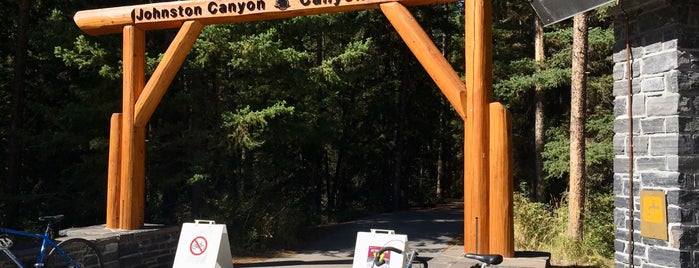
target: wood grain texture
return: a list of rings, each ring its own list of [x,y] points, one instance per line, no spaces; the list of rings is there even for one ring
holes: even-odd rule
[[[490,185],[489,198],[490,229],[489,249],[489,253],[494,254],[499,254],[505,257],[514,257],[514,233],[513,210],[513,190],[514,190],[512,174],[513,167],[512,142],[512,133],[511,128],[512,122],[511,115],[501,103],[494,103],[489,104],[490,120],[490,142],[489,181]]]
[[[119,200],[120,184],[121,134],[122,114],[118,113],[114,113],[111,118],[110,125],[110,132],[109,155],[107,186],[106,228],[117,229],[119,228]]]
[[[465,45],[467,102],[464,155],[465,166],[464,175],[465,210],[464,229],[464,251],[474,253],[488,253],[489,241],[488,186],[489,136],[489,105],[492,93],[492,5],[491,0],[468,0],[464,2],[465,10]]]
[[[301,0],[288,0],[288,5],[279,5],[279,1],[271,0],[238,1],[234,0],[220,0],[216,1],[182,1],[166,2],[78,11],[73,18],[77,26],[86,33],[91,35],[118,34],[125,25],[137,25],[140,29],[149,30],[177,28],[189,20],[196,20],[205,25],[255,21],[288,18],[299,16],[373,9],[378,9],[380,3],[399,2],[407,6],[413,6],[452,2],[456,0],[325,0],[321,1]],[[163,11],[168,13],[166,17]]]
[[[134,105],[139,93],[143,88],[145,77],[144,71],[145,67],[145,32],[133,26],[125,26],[123,30],[123,74],[122,119],[120,191],[119,198],[120,202],[119,229],[135,230],[142,227],[144,220],[139,211],[144,205],[145,200],[143,185],[145,179],[133,168],[146,160],[135,153],[136,146],[142,142],[138,140],[134,123],[135,110]]]

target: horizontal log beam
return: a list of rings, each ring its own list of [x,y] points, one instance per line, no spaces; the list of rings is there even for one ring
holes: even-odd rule
[[[100,35],[121,33],[123,26],[134,25],[143,30],[150,30],[178,28],[186,21],[195,20],[205,25],[267,20],[319,14],[374,9],[378,9],[381,3],[398,2],[406,6],[412,6],[452,2],[456,0],[221,0],[211,1],[195,0],[193,1],[184,1],[164,2],[148,4],[79,11],[74,16],[75,23],[81,30],[90,35]]]

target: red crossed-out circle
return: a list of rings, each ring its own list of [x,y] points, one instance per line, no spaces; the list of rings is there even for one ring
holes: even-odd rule
[[[205,237],[201,236],[197,236],[191,241],[190,246],[190,251],[193,255],[197,256],[202,254],[206,251],[208,244],[208,243]]]

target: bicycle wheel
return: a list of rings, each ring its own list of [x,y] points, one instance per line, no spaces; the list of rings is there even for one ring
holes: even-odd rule
[[[101,268],[103,267],[101,255],[96,246],[90,241],[80,238],[73,238],[60,242],[57,246],[61,249],[82,268]],[[48,255],[45,261],[45,266],[51,268],[76,268],[69,262],[65,256],[62,256],[54,247]]]
[[[5,252],[0,251],[0,268],[16,268],[17,266],[17,264],[8,256],[4,253]]]
[[[420,257],[416,257],[411,264],[411,268],[428,268],[428,264],[426,259]]]

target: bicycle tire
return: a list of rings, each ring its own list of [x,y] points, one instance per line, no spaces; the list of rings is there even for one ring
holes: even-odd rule
[[[412,262],[411,264],[411,268],[428,268],[428,264],[426,259],[420,257],[416,257]]]
[[[102,268],[103,266],[101,253],[93,242],[80,238],[72,238],[59,243],[58,246],[61,249],[82,268]],[[77,268],[63,258],[54,247],[47,256],[45,263],[45,267],[54,268]]]
[[[0,268],[16,268],[17,266],[13,259],[12,259],[4,253],[5,252],[0,251]],[[21,265],[24,265],[24,263],[20,260],[19,260]]]

